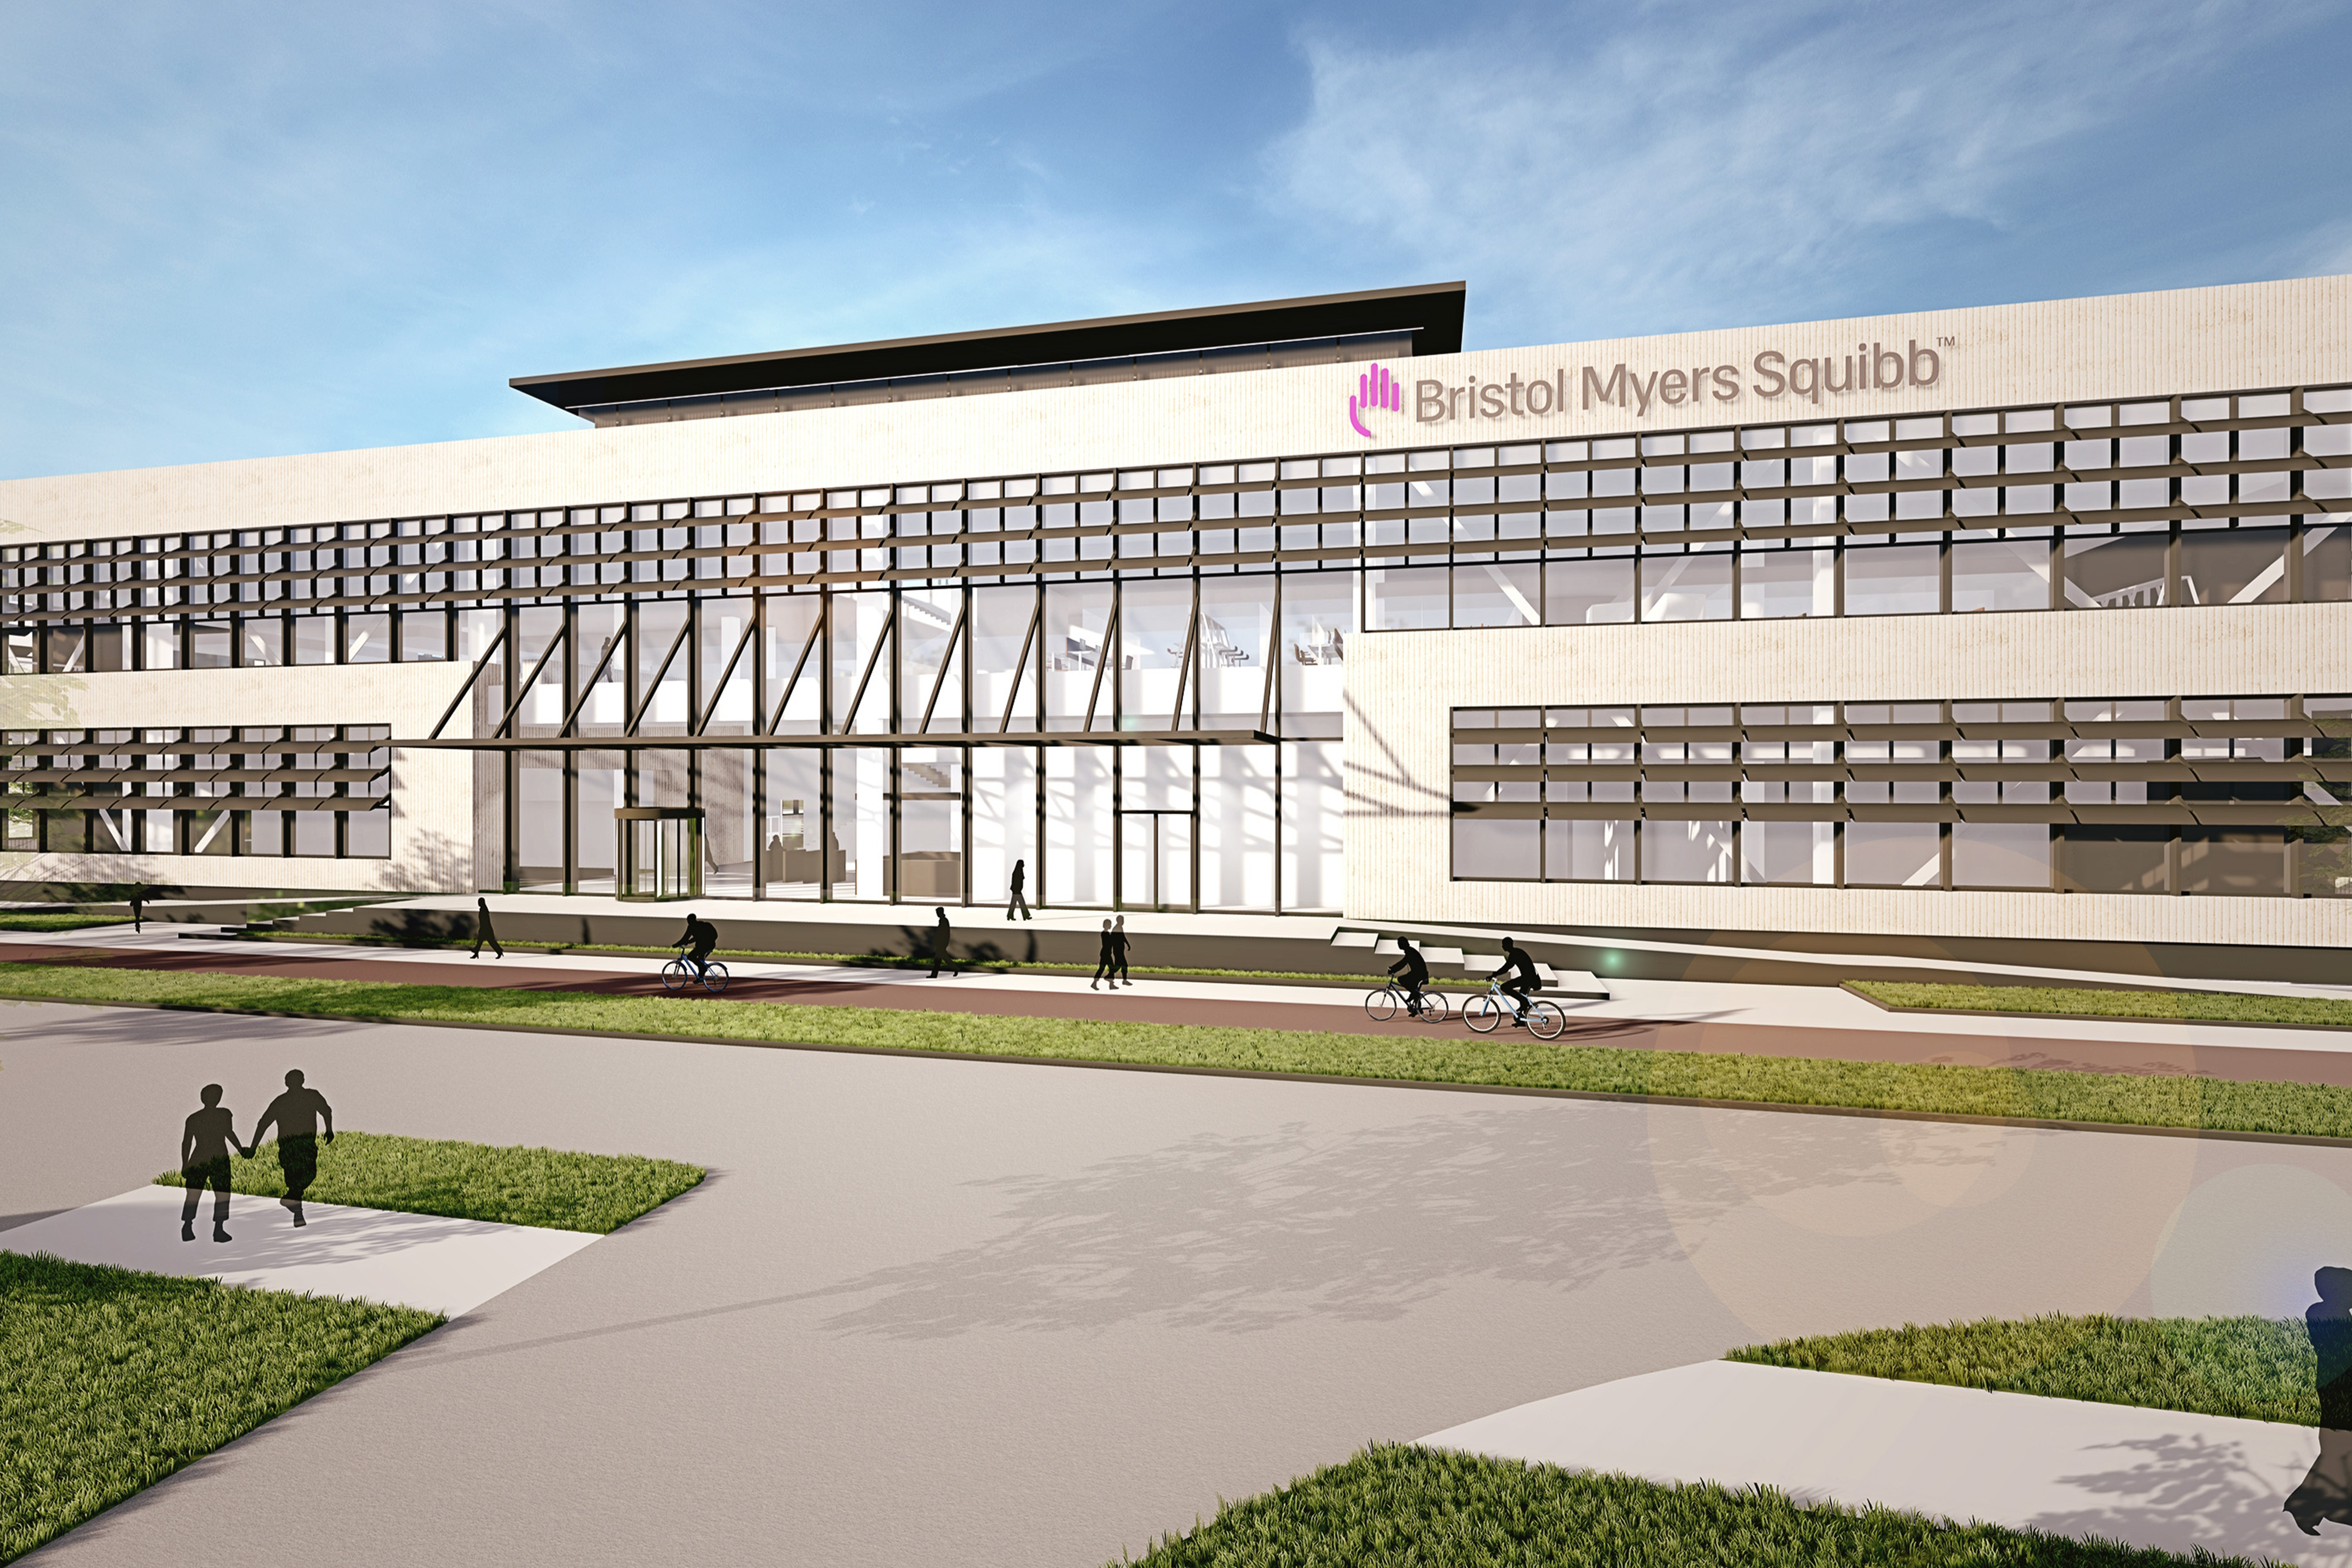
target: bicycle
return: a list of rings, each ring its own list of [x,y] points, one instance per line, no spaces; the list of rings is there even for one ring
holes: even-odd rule
[[[1566,1016],[1556,1004],[1542,998],[1531,998],[1523,1009],[1508,1004],[1501,998],[1510,996],[1497,981],[1490,981],[1486,993],[1469,1001],[1463,1009],[1464,1021],[1473,1032],[1486,1033],[1495,1030],[1507,1015],[1525,1024],[1538,1038],[1549,1040],[1557,1038],[1565,1028]]]
[[[705,989],[715,996],[726,991],[730,979],[729,970],[722,962],[712,960],[707,962],[701,974],[698,977],[692,965],[683,956],[667,961],[660,972],[660,979],[665,990],[676,993],[698,981]]]
[[[1408,1009],[1409,996],[1403,988],[1391,983],[1369,993],[1364,1001],[1365,1011],[1375,1020],[1385,1021]],[[1445,1022],[1450,1015],[1444,994],[1425,988],[1422,995],[1422,1009],[1418,1017],[1419,1021],[1435,1023]]]

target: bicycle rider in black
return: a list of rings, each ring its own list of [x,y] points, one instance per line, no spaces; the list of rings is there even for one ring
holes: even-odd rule
[[[1423,1006],[1423,989],[1431,977],[1423,956],[1409,938],[1399,938],[1399,946],[1402,956],[1386,971],[1392,976],[1401,976],[1406,990],[1409,1015],[1418,1017]]]
[[[690,947],[685,960],[693,967],[698,978],[707,977],[708,961],[719,938],[714,925],[699,920],[697,915],[688,914],[683,936],[672,944],[673,946]]]
[[[1500,988],[1517,1000],[1512,1022],[1516,1028],[1521,1025],[1533,991],[1540,988],[1541,981],[1533,959],[1527,950],[1515,945],[1511,938],[1505,936],[1502,940],[1505,962],[1487,977],[1491,980],[1499,979],[1507,975]]]

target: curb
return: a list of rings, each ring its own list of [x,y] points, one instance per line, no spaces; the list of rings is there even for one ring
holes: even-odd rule
[[[2032,1020],[2133,1024],[2184,1025],[2217,1028],[2336,1032],[2352,1032],[2352,1024],[2305,1023],[2270,1019],[2233,1019],[2167,1017],[2150,1015],[2100,1013],[2067,1013],[2035,1010],[1899,1006],[1884,1002],[1855,988],[1851,981],[1838,988],[1884,1012],[1899,1015],[1931,1017],[1974,1017]]]
[[[1116,1071],[1353,1087],[1412,1090],[1684,1108],[1773,1113],[1952,1124],[2227,1141],[2263,1145],[2352,1149],[2352,1137],[1916,1111],[1425,1080],[1406,1080],[1252,1069],[877,1046],[858,1046],[506,1023],[359,1016],[152,1002],[10,995],[0,1000],[86,1007],[110,1007],[298,1020],[465,1030],[916,1059]]]

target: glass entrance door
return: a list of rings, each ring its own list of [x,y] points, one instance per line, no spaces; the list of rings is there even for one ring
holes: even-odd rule
[[[622,808],[614,811],[621,846],[620,897],[637,901],[698,897],[703,892],[703,811],[693,808]]]

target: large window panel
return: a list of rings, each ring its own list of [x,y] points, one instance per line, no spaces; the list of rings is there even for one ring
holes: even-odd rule
[[[1038,636],[1043,625],[1036,619],[1040,601],[1037,590],[1027,587],[982,587],[972,591],[970,631],[975,730],[1025,732],[1038,726]]]
[[[1641,619],[1645,622],[1731,619],[1733,611],[1733,557],[1728,552],[1677,555],[1645,555],[1640,558],[1642,587]]]
[[[1940,842],[1937,824],[1931,822],[1855,822],[1845,825],[1845,882],[1850,885],[1929,887],[1940,884]]]
[[[2049,826],[2042,823],[1988,822],[1962,821],[1952,826],[1952,881],[1954,887],[2047,889],[2051,884],[2051,838]]]
[[[2067,606],[2084,610],[2147,608],[2170,603],[2168,571],[2168,535],[2161,531],[2067,538],[2063,545],[2064,576],[2063,590]]]
[[[1951,550],[1952,608],[1955,612],[2045,611],[2050,605],[2050,546],[2045,539],[2005,539],[1955,542]]]
[[[1364,573],[1368,622],[1371,631],[1400,631],[1442,629],[1450,624],[1448,569],[1444,567],[1376,568]]]
[[[761,716],[772,734],[815,735],[822,727],[822,691],[827,651],[818,643],[824,601],[817,594],[772,596],[765,602],[761,656],[764,662],[767,714]]]
[[[699,607],[700,670],[699,686],[694,695],[696,722],[709,715],[705,734],[741,736],[753,733],[757,650],[742,641],[752,631],[753,601],[748,599],[703,600]],[[748,847],[741,858],[748,864]]]
[[[1832,616],[1836,613],[1835,552],[1827,549],[1744,552],[1739,559],[1740,615],[1743,620]]]
[[[2302,542],[2303,550],[2301,598],[2306,601],[2338,601],[2352,598],[2352,527],[2342,522],[2314,520],[2306,521]]]
[[[2284,528],[2197,529],[2185,524],[2180,538],[2179,592],[2181,604],[2244,604],[2281,602],[2286,601],[2285,554],[2290,532]]]
[[[1458,816],[1453,820],[1452,845],[1453,876],[1457,880],[1535,880],[1541,864],[1540,831],[1544,825],[1539,819],[1501,819]]]
[[[1201,904],[1202,908],[1273,909],[1276,900],[1276,747],[1264,746],[1220,746],[1201,749]]]
[[[626,609],[619,604],[584,604],[576,611],[573,685],[586,696],[580,706],[575,732],[583,736],[619,735],[626,722],[626,684],[628,651],[622,638]],[[615,862],[604,862],[608,874]]]
[[[1044,638],[1047,728],[1057,730],[1078,730],[1087,727],[1090,708],[1094,728],[1110,729],[1115,695],[1102,670],[1113,605],[1113,590],[1109,583],[1059,583],[1047,586],[1042,634]]]
[[[1636,559],[1629,556],[1554,559],[1545,565],[1544,622],[1553,625],[1579,625],[1633,622],[1635,615]]]
[[[1346,800],[1339,741],[1286,742],[1282,747],[1280,869],[1285,910],[1338,910],[1344,905],[1345,884],[1343,859]]]
[[[705,892],[716,897],[748,898],[754,894],[753,860],[758,841],[752,783],[753,753],[744,747],[723,747],[699,752],[700,789],[699,804],[704,812],[703,851]]]
[[[2179,890],[2189,894],[2225,896],[2284,896],[2288,890],[2287,867],[2288,841],[2284,830],[2183,828],[2178,847]]]
[[[1937,613],[1941,607],[1939,546],[1930,544],[1849,548],[1844,556],[1844,611],[1852,616]]]
[[[1049,901],[1059,905],[1108,906],[1111,898],[1112,765],[1108,747],[1083,745],[1045,748],[1046,843],[1045,889]]]
[[[1453,625],[1465,628],[1532,625],[1542,623],[1540,568],[1533,563],[1481,563],[1458,565],[1454,572]]]
[[[877,656],[889,629],[892,613],[891,596],[886,592],[855,592],[832,594],[830,648],[833,683],[831,725],[833,732],[886,733],[889,732],[891,673],[887,655]],[[875,860],[876,884],[878,888],[880,861]]]
[[[1334,737],[1339,735],[1344,705],[1346,649],[1355,631],[1356,574],[1349,572],[1317,571],[1286,574],[1281,582],[1281,630],[1278,667],[1284,730],[1292,736]]]
[[[1119,618],[1119,727],[1128,729],[1159,729],[1185,726],[1197,694],[1184,668],[1188,654],[1197,655],[1192,645],[1192,583],[1186,579],[1129,581],[1122,585]],[[1178,708],[1180,685],[1183,692],[1181,713]]]
[[[761,825],[761,868],[765,897],[815,900],[823,895],[827,860],[838,868],[845,857],[838,836],[827,833],[822,814],[822,752],[814,748],[795,747],[764,750],[758,755],[765,770],[764,815]]]
[[[1024,866],[1024,897],[1032,905],[1045,898],[1043,873],[1037,852],[1034,753],[1026,747],[982,747],[973,748],[970,758],[971,804],[971,888],[973,902],[982,905],[1009,904],[1010,879],[1016,862]]]
[[[1552,820],[1544,821],[1544,875],[1549,880],[1632,882],[1635,874],[1635,822],[1631,820]]]
[[[1752,883],[1830,885],[1835,883],[1835,823],[1828,821],[1748,821],[1740,825],[1741,881]]]

